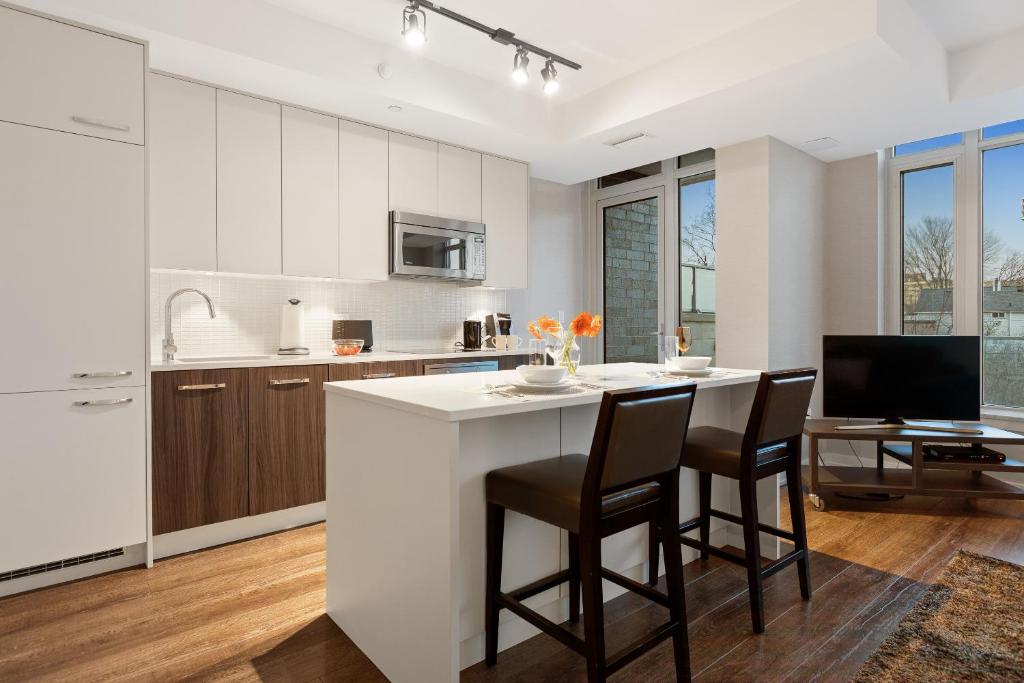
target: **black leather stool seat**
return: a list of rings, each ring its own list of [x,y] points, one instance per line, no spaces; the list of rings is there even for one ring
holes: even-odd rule
[[[575,533],[579,532],[581,494],[588,461],[588,456],[580,454],[572,454],[490,471],[486,476],[486,497],[488,501]],[[635,487],[604,496],[602,500],[602,516],[607,516],[656,499],[660,496],[660,487],[657,482]]]
[[[736,479],[740,479],[741,454],[744,435],[738,432],[710,426],[690,428],[687,437],[686,446],[681,459],[682,466],[700,471]],[[764,466],[775,460],[787,458],[786,443],[777,446],[760,449],[756,457],[758,467]]]

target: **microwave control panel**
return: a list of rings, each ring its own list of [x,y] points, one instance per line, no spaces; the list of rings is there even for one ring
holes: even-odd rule
[[[485,279],[486,275],[486,251],[485,238],[482,236],[473,236],[473,248],[474,258],[473,262],[474,266],[471,276],[475,279]]]

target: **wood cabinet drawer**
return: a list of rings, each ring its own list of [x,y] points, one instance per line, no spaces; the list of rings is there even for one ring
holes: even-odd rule
[[[0,431],[5,439],[0,455],[0,571],[22,568],[84,554],[141,543],[146,541],[146,449],[145,388],[129,387],[0,395]]]
[[[325,399],[323,385],[328,379],[327,365],[249,368],[248,372],[249,386],[248,430],[249,434],[249,515],[255,515],[325,500]]]
[[[0,6],[0,104],[0,120],[143,145],[145,138],[144,84],[145,68],[144,48],[141,44]]]
[[[379,361],[359,363],[353,363],[331,364],[330,369],[330,381],[340,381],[413,376],[422,375],[422,361],[409,360],[411,361]]]
[[[248,386],[246,369],[223,369],[152,373],[153,422],[152,429],[153,491],[153,533],[159,534],[242,517],[248,514]]]

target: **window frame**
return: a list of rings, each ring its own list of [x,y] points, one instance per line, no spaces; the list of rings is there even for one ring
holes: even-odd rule
[[[902,173],[953,163],[954,173],[954,289],[953,334],[981,336],[983,321],[982,247],[983,239],[983,187],[982,156],[985,151],[1024,143],[1024,132],[982,140],[981,128],[964,132],[964,141],[960,145],[908,155],[894,156],[892,147],[886,149],[885,158],[888,175],[886,185],[887,223],[884,318],[884,333],[901,335],[903,322],[902,251]],[[983,417],[1024,419],[1024,409],[982,403]],[[984,346],[980,362],[984,363]]]

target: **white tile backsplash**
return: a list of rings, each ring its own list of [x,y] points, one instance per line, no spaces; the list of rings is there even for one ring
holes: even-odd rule
[[[313,354],[329,352],[331,348],[331,323],[341,315],[354,319],[372,319],[375,349],[400,351],[449,346],[461,337],[462,321],[469,318],[482,319],[488,312],[508,311],[507,291],[426,281],[348,282],[298,278],[267,277],[156,270],[151,273],[151,353],[153,358],[160,358],[165,300],[177,289],[190,287],[202,290],[212,298],[218,316],[210,320],[204,300],[196,294],[184,294],[175,301],[172,319],[179,356],[258,354],[275,354],[279,344],[281,306],[291,298],[301,299],[305,309],[305,342]]]

